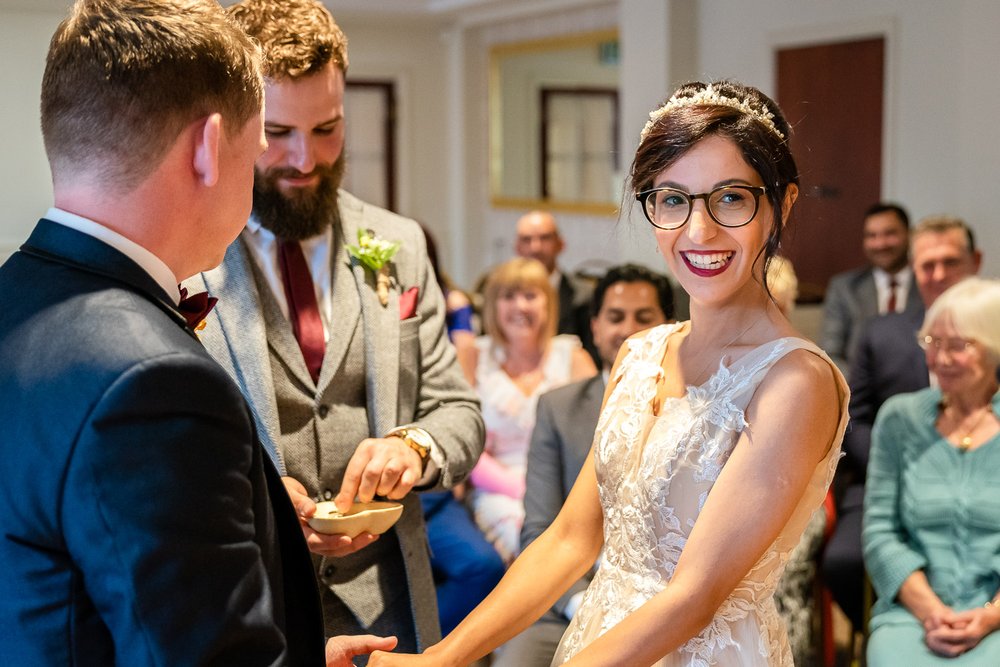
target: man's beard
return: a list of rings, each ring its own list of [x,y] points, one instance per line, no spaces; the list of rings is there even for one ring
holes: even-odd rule
[[[293,168],[275,168],[263,173],[255,169],[253,192],[253,214],[263,227],[271,231],[278,238],[288,240],[303,240],[320,234],[338,218],[337,193],[344,174],[346,163],[343,151],[332,166],[316,166],[312,173],[319,175],[319,181],[314,188],[294,188],[287,194],[279,189],[278,180],[284,177],[303,177],[302,173]]]

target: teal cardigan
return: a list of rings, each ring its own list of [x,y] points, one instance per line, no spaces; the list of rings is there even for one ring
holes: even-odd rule
[[[942,393],[936,388],[891,397],[880,409],[873,428],[871,453],[868,467],[862,537],[866,568],[878,598],[874,608],[870,630],[891,622],[914,622],[913,615],[895,599],[904,580],[913,572],[923,569],[932,588],[944,603],[958,611],[983,605],[1000,590],[1000,434],[973,450],[963,452],[950,443],[934,428]],[[992,399],[993,412],[1000,415],[1000,391]]]

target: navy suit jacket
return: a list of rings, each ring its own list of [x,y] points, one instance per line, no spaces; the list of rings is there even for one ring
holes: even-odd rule
[[[917,345],[916,334],[922,323],[924,314],[922,309],[879,316],[869,319],[862,328],[851,367],[849,384],[851,391],[849,410],[851,421],[844,440],[845,457],[838,467],[838,486],[851,485],[855,489],[847,488],[843,503],[860,506],[870,449],[871,431],[878,410],[887,399],[896,394],[915,391],[929,386],[929,376],[924,351]]]
[[[297,519],[277,474],[257,441],[251,413],[234,384],[202,347],[161,288],[134,262],[99,240],[43,219],[23,247],[0,268],[0,607],[0,665],[324,665],[323,629],[316,585]]]

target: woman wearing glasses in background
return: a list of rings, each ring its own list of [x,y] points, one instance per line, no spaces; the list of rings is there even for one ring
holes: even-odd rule
[[[1000,281],[968,278],[942,293],[929,309],[918,337],[938,386],[892,398],[883,405],[874,424],[865,498],[863,540],[866,567],[878,597],[871,623],[867,663],[874,667],[893,665],[999,665],[1000,654],[1000,580],[1000,428],[997,372],[1000,361]]]
[[[601,564],[560,645],[554,664],[609,666],[668,665],[792,665],[787,637],[773,600],[773,591],[789,554],[825,493],[835,467],[846,422],[847,386],[834,365],[816,346],[799,336],[776,305],[766,287],[765,268],[777,249],[798,191],[798,173],[787,144],[790,128],[773,101],[756,89],[731,81],[686,84],[649,117],[630,171],[632,189],[653,229],[661,255],[691,299],[691,321],[651,328],[626,342],[610,375],[592,451],[561,513],[551,527],[524,551],[492,594],[442,642],[416,658],[376,653],[370,665],[466,665],[530,625],[603,553]]]

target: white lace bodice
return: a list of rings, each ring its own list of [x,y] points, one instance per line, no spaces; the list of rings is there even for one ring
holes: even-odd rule
[[[705,385],[688,387],[685,397],[666,399],[658,416],[652,415],[652,405],[663,370],[660,366],[668,337],[683,325],[661,325],[640,339],[633,339],[614,379],[619,379],[600,418],[593,446],[604,521],[604,551],[602,563],[552,663],[560,665],[665,588],[708,495],[743,431],[749,429],[744,412],[757,386],[774,363],[793,349],[805,348],[826,358],[816,346],[800,338],[781,338],[756,348],[728,366],[725,359]],[[772,597],[785,562],[814,510],[822,503],[835,469],[846,421],[847,386],[837,371],[842,393],[842,417],[835,444],[816,468],[808,488],[782,533],[718,610],[712,622],[678,651],[657,662],[657,666],[692,665],[792,665],[786,635]]]

